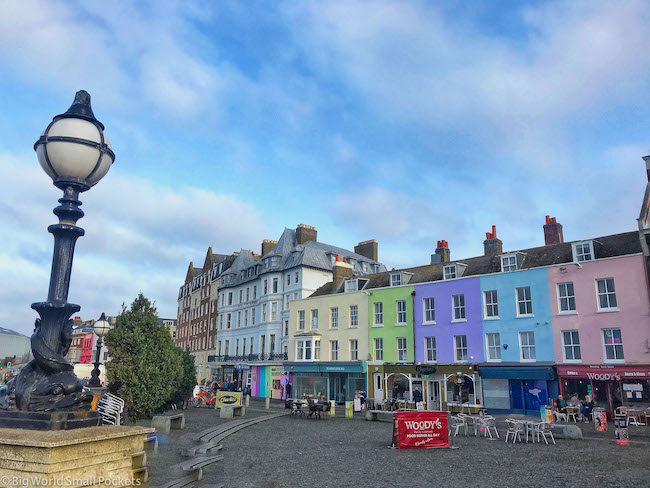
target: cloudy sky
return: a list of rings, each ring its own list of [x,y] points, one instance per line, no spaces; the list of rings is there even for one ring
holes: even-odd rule
[[[155,301],[162,315],[176,316],[176,295],[190,260],[201,265],[208,245],[225,254],[246,247],[258,252],[262,238],[277,238],[283,229],[303,222],[317,227],[320,240],[347,248],[372,237],[379,241],[380,258],[389,268],[427,263],[438,239],[448,240],[453,259],[481,254],[484,234],[494,224],[507,250],[543,245],[544,215],[557,216],[568,240],[634,230],[646,180],[642,157],[650,152],[650,6],[646,1],[486,2],[447,1],[243,2],[138,1],[92,2],[23,1],[3,2],[0,20],[0,228],[0,325],[29,333],[36,315],[28,305],[46,298],[53,241],[45,228],[56,220],[51,211],[60,195],[38,165],[31,146],[53,116],[67,110],[77,89],[90,91],[95,115],[104,123],[118,159],[109,173],[93,190],[82,195],[86,236],[78,240],[69,301],[82,305],[83,319],[117,311],[140,291]]]

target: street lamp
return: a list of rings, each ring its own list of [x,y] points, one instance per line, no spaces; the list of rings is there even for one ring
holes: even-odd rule
[[[85,231],[75,224],[84,214],[80,207],[79,194],[90,189],[107,173],[115,158],[101,123],[95,117],[90,106],[90,95],[85,91],[78,91],[75,96],[74,102],[65,113],[55,116],[34,146],[41,167],[52,179],[54,185],[63,191],[63,195],[53,212],[59,219],[59,223],[48,227],[48,231],[54,235],[54,249],[48,296],[47,301],[35,303],[31,306],[41,316],[36,321],[31,343],[34,358],[21,371],[16,381],[15,388],[16,406],[23,411],[89,410],[92,400],[92,394],[78,379],[74,373],[72,364],[65,359],[72,339],[72,314],[79,311],[81,307],[67,302],[75,243]]]
[[[110,325],[106,318],[103,312],[99,320],[94,323],[94,332],[98,337],[96,352],[96,356],[94,364],[94,368],[91,374],[91,379],[87,385],[91,387],[101,387],[100,374],[100,356],[103,336],[110,330]]]

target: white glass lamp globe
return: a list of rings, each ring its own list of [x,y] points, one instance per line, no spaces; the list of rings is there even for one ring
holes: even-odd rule
[[[100,337],[102,337],[109,331],[111,327],[108,321],[107,321],[104,313],[103,312],[99,320],[95,322],[93,327],[95,335],[96,333]]]
[[[78,184],[85,190],[97,184],[106,174],[114,161],[115,157],[108,139],[104,133],[104,126],[95,118],[90,105],[90,95],[84,91],[78,91],[73,103],[66,113],[56,116],[48,126],[34,146],[40,164],[43,169],[53,180],[56,186],[63,186],[72,183]]]

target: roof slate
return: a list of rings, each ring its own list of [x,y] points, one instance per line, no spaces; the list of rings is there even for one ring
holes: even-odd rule
[[[461,263],[467,265],[463,277],[501,272],[500,256],[517,252],[524,253],[524,259],[520,269],[528,269],[573,262],[572,246],[573,242],[582,242],[588,240],[594,240],[595,254],[597,259],[640,253],[642,252],[638,231],[624,233],[570,242],[515,251],[505,252],[499,255],[481,256],[452,261],[448,263],[438,263],[415,267],[383,272],[365,276],[369,281],[365,289],[381,288],[389,286],[390,274],[399,271],[404,271],[414,273],[409,284],[422,283],[443,280],[443,266],[456,263]],[[317,289],[311,296],[318,296],[342,291],[342,287],[338,290],[333,290],[333,283],[329,282]]]

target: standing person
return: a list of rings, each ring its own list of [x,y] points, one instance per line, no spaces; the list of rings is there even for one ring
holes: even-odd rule
[[[288,382],[287,381],[286,388],[286,393],[287,399],[293,398],[292,397],[292,384]]]

